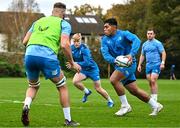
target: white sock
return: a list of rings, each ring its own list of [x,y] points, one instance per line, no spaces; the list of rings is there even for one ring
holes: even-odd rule
[[[109,101],[107,102],[113,102],[113,101],[110,97],[109,95],[107,100]]]
[[[157,96],[159,95],[155,94],[151,94],[151,96],[156,102],[157,100]]]
[[[85,87],[83,91],[86,93],[84,94],[88,94],[89,92],[89,90]]]
[[[30,97],[26,97],[24,103],[24,108],[27,104],[28,106],[29,110],[30,109],[31,101],[32,103],[32,98]]]
[[[157,108],[158,106],[157,100],[156,102],[153,98],[149,98],[151,99],[148,101],[148,104],[150,104],[152,108]]]
[[[70,108],[71,107],[65,107],[67,108],[63,108],[64,118],[68,120],[69,121],[71,121]]]
[[[129,106],[129,104],[127,100],[126,95],[121,95],[123,96],[119,96],[121,102],[123,106]]]

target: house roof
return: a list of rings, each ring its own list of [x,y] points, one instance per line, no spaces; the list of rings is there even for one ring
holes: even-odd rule
[[[17,23],[21,22],[20,21],[25,23],[23,24],[28,24],[30,27],[31,23],[32,20],[32,22],[40,18],[41,17],[45,16],[44,15],[43,13],[31,13],[17,12],[5,11],[7,12],[3,11],[0,11],[0,33],[6,33],[6,30],[7,26],[5,25],[14,25],[14,24],[16,20],[16,24]],[[9,24],[10,23],[12,24]]]
[[[72,33],[70,34],[78,33],[82,33],[82,35],[89,35],[93,34],[98,35],[102,35],[103,33],[103,21],[97,16],[93,15],[89,15],[79,16],[67,14],[65,18],[65,20],[66,20],[71,24],[72,28]],[[10,11],[4,12],[0,11],[0,33],[6,33],[6,29],[7,21],[12,24],[15,24],[15,20],[17,20],[16,23],[20,23],[18,22],[23,19],[22,18],[22,17],[26,17],[23,20],[25,23],[26,21],[28,25],[25,26],[31,27],[30,26],[32,23],[34,21],[45,15],[41,13],[28,13],[12,12],[8,12]]]
[[[80,16],[72,15],[68,14],[67,16],[66,14],[65,20],[66,20],[71,24],[72,28],[72,32],[71,34],[77,33],[81,33],[83,35],[89,35],[93,34],[102,35],[103,33],[103,22],[98,16],[92,15],[88,15]]]

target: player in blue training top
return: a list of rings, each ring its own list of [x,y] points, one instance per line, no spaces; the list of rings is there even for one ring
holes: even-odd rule
[[[145,58],[146,58],[146,77],[149,83],[149,85],[151,89],[151,97],[155,99],[157,102],[158,89],[157,80],[159,76],[161,69],[162,71],[165,67],[166,53],[164,48],[161,42],[156,39],[155,38],[155,33],[153,29],[149,29],[148,31],[147,29],[147,38],[148,40],[142,45],[142,49],[139,61],[138,67],[138,71],[141,72],[141,66]]]
[[[56,86],[59,93],[59,97],[61,105],[62,106],[65,119],[65,126],[77,126],[80,124],[75,122],[71,119],[70,108],[69,98],[68,91],[66,84],[66,79],[63,73],[60,69],[59,61],[57,57],[58,52],[60,45],[67,58],[71,65],[78,73],[81,69],[81,67],[73,61],[70,45],[69,36],[71,32],[71,28],[70,24],[63,19],[65,14],[66,7],[67,6],[59,2],[54,4],[53,10],[52,12],[52,16],[46,17],[41,18],[35,22],[27,33],[22,43],[26,46],[25,61],[25,67],[28,80],[29,86],[26,92],[26,96],[22,113],[22,122],[25,126],[29,126],[29,120],[28,113],[29,115],[30,106],[36,95],[38,91],[40,84],[39,76],[41,71],[46,78],[51,80]]]
[[[120,116],[122,116],[126,114],[132,110],[132,109],[126,98],[124,87],[128,90],[131,94],[135,96],[144,102],[149,103],[151,106],[153,110],[151,114],[149,115],[155,116],[159,112],[162,110],[163,106],[152,98],[149,97],[148,94],[137,86],[135,74],[136,68],[136,61],[135,56],[137,53],[140,46],[140,41],[138,37],[134,34],[128,31],[124,31],[117,29],[117,22],[115,18],[109,18],[111,19],[107,19],[104,23],[104,34],[105,34],[102,38],[101,47],[101,51],[104,58],[107,62],[113,65],[115,69],[110,78],[110,81],[114,88],[121,102],[121,107],[119,111],[115,113],[115,115]],[[124,55],[128,57],[133,63],[130,67],[120,67],[116,65],[116,57],[120,55]],[[124,86],[123,88],[122,83]]]
[[[82,91],[84,91],[84,96],[82,100],[82,102],[86,102],[87,101],[87,97],[92,93],[91,90],[87,89],[83,84],[82,81],[86,79],[86,78],[90,78],[94,83],[94,86],[97,92],[103,96],[107,101],[108,108],[109,107],[113,107],[114,104],[112,100],[106,91],[106,90],[101,87],[100,77],[99,73],[99,69],[96,63],[93,59],[90,52],[89,48],[84,44],[81,41],[81,34],[79,33],[77,33],[73,35],[72,39],[73,43],[71,46],[72,53],[74,61],[79,65],[81,66],[82,70],[78,73],[75,74],[73,79],[73,83],[76,87]],[[67,63],[67,67],[70,68],[72,67]]]

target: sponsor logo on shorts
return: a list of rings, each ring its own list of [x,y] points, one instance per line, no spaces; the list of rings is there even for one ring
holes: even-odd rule
[[[129,75],[129,72],[127,71],[124,72],[126,73],[124,74]]]

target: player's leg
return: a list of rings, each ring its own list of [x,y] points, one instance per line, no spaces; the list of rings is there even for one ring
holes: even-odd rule
[[[160,66],[154,66],[150,68],[147,67],[146,70],[146,77],[149,83],[151,93],[151,97],[155,99],[157,102],[158,93],[158,89],[157,80],[159,76],[160,72]]]
[[[80,125],[80,124],[76,122],[71,119],[70,106],[70,102],[68,89],[66,85],[66,79],[62,71],[61,72],[61,73],[58,72],[59,77],[58,75],[57,77],[57,75],[52,78],[49,79],[56,85],[56,86],[59,93],[59,98],[61,106],[62,106],[65,120],[64,125],[67,126],[76,126]]]
[[[174,73],[173,74],[173,78],[172,76],[173,80],[176,80],[176,77]]]
[[[174,73],[170,72],[170,80],[173,80],[173,74]]]
[[[24,101],[24,104],[22,114],[21,120],[24,125],[24,126],[28,126],[29,124],[29,116],[28,116],[29,114],[30,106],[32,102],[32,99],[33,101],[39,88],[40,82],[37,80],[29,80],[29,86],[27,90],[26,91],[26,97]]]
[[[138,87],[136,83],[136,80],[129,80],[126,82],[130,82],[124,86],[126,87],[126,88],[130,93],[138,98],[144,102],[148,103],[146,102],[148,102],[150,98],[148,94],[149,93],[147,93],[143,90]]]
[[[101,82],[100,80],[96,80],[95,82],[94,80],[94,86],[95,90],[107,100],[107,103],[108,107],[113,107],[114,106],[114,102],[113,101],[107,92],[103,87],[102,89]]]
[[[63,113],[65,118],[65,125],[70,126],[76,126],[80,124],[78,123],[77,123],[73,121],[72,122],[70,111],[70,103],[69,98],[68,89],[66,85],[66,79],[63,73],[60,69],[59,62],[58,60],[46,59],[43,64],[44,66],[44,68],[42,68],[42,71],[46,79],[50,79],[56,86],[57,89],[59,93],[59,100],[61,105],[63,109]]]
[[[126,97],[124,88],[120,82],[121,80],[125,78],[125,75],[121,72],[117,70],[115,70],[112,74],[110,78],[110,81],[114,88],[116,92],[119,97],[121,104],[121,109],[120,107],[119,111],[118,111],[114,114],[118,116],[122,116],[124,115],[131,111],[131,106],[130,106]]]
[[[154,116],[158,114],[158,112],[160,112],[162,110],[163,106],[151,97],[149,97],[147,93],[143,90],[138,87],[135,81],[129,83],[125,86],[126,88],[130,93],[138,98],[142,101],[146,103],[150,104],[150,106],[151,106],[153,110],[151,114],[150,115]]]
[[[26,97],[25,97],[23,109],[22,114],[21,120],[24,125],[27,126],[29,125],[29,120],[28,113],[29,115],[30,106],[32,102],[33,98],[34,99],[39,88],[40,83],[39,78],[39,73],[40,71],[36,65],[37,62],[38,64],[37,58],[32,56],[25,56],[25,64],[26,72],[28,80],[29,86],[26,91]]]
[[[160,66],[156,66],[152,67],[151,71],[150,74],[151,72],[150,79],[150,83],[151,93],[151,97],[155,99],[157,102],[158,92],[158,87],[157,82],[160,72]]]
[[[82,82],[82,80],[86,79],[86,76],[84,74],[80,73],[76,73],[73,78],[73,83],[79,90],[84,91],[85,91],[86,94],[86,92],[85,87]]]
[[[157,79],[158,81],[159,74],[153,72],[151,75],[151,86],[150,84],[151,88],[151,97],[155,100],[157,101],[158,97],[158,88]]]
[[[146,73],[146,78],[148,81],[150,89],[151,97],[153,97],[153,89],[151,85],[152,85],[151,82],[151,73],[150,71],[147,75]]]
[[[73,79],[73,84],[80,90],[84,92],[84,95],[82,99],[82,102],[86,102],[87,101],[87,97],[92,93],[90,89],[86,88],[82,82],[82,81],[86,79],[86,77],[85,73],[76,73]]]

